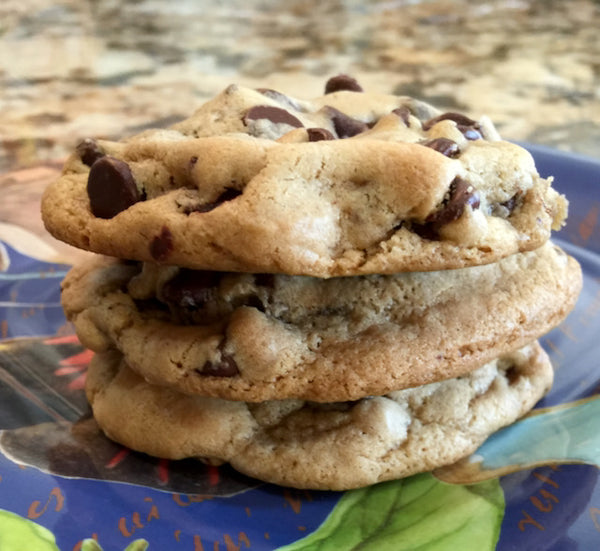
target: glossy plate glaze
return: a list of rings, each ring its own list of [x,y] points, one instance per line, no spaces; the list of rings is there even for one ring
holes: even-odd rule
[[[0,548],[5,551],[19,548],[78,550],[86,538],[95,538],[105,550],[122,550],[136,540],[147,540],[150,550],[324,549],[372,549],[583,550],[600,548],[600,399],[600,162],[529,145],[542,175],[555,177],[555,186],[570,198],[569,224],[554,240],[582,263],[585,285],[577,307],[565,322],[542,340],[556,368],[555,386],[531,415],[491,437],[474,456],[454,467],[344,493],[291,490],[261,483],[238,474],[226,467],[208,467],[193,461],[170,462],[153,459],[118,446],[100,435],[91,417],[82,390],[90,354],[79,345],[65,322],[59,302],[59,284],[68,267],[33,259],[0,242],[0,499]],[[31,547],[10,547],[2,538],[9,532]]]

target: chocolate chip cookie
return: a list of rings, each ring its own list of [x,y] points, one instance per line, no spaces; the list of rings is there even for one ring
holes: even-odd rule
[[[148,381],[184,392],[247,401],[297,398],[325,402],[350,400],[459,376],[494,358],[536,339],[559,323],[573,307],[581,286],[580,265],[550,242],[535,251],[513,255],[493,264],[447,271],[321,279],[313,277],[202,271],[100,258],[73,268],[63,283],[63,305],[67,316],[74,324],[82,344],[98,352],[116,348],[125,356],[126,363]]]
[[[341,74],[326,82],[324,96],[304,101],[269,88],[249,89],[233,84],[186,119],[166,129],[149,130],[122,141],[84,140],[65,164],[62,176],[43,194],[42,213],[47,229],[56,237],[85,250],[102,253],[73,268],[62,283],[62,304],[83,345],[97,353],[89,368],[86,391],[97,422],[109,437],[133,449],[166,458],[200,457],[213,462],[228,462],[244,473],[269,482],[305,488],[341,490],[397,478],[449,464],[473,452],[492,432],[522,416],[550,387],[553,370],[536,340],[561,322],[573,307],[583,284],[579,264],[548,239],[566,220],[568,202],[536,170],[532,157],[523,148],[502,140],[487,117],[475,120],[461,113],[443,112],[410,97],[366,93],[354,78]]]
[[[85,140],[66,163],[62,177],[48,188],[41,203],[44,222],[54,236],[80,248],[116,257],[201,269],[329,277],[449,269],[489,263],[519,251],[533,250],[548,240],[551,230],[560,228],[567,214],[567,200],[538,175],[532,157],[521,147],[502,140],[487,118],[476,121],[460,113],[441,113],[427,104],[405,97],[366,93],[350,79],[338,77],[328,81],[325,95],[305,102],[273,90],[231,86],[187,119],[168,129],[147,131],[122,142]]]
[[[194,457],[230,462],[235,469],[264,481],[302,488],[343,490],[406,476],[452,463],[472,453],[490,434],[524,415],[550,387],[553,375],[549,360],[538,344],[534,343],[482,366],[466,376],[379,396],[335,403],[318,403],[295,400],[269,401],[257,404],[186,395],[148,383],[127,366],[118,352],[110,351],[96,356],[90,365],[86,390],[97,422],[109,437],[129,447],[152,455],[174,459]]]

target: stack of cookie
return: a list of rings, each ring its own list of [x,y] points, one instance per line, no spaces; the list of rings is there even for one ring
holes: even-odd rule
[[[324,96],[305,102],[272,90],[231,86],[184,121],[168,129],[148,131],[122,142],[84,140],[67,162],[62,175],[45,193],[41,210],[48,230],[59,239],[100,255],[72,269],[63,284],[63,305],[83,344],[96,352],[88,372],[87,393],[97,422],[109,437],[134,449],[165,458],[197,457],[208,461],[228,462],[239,471],[266,481],[303,488],[348,489],[408,475],[451,463],[473,452],[491,433],[529,411],[552,385],[552,367],[536,340],[558,324],[573,307],[582,283],[578,263],[549,241],[550,232],[564,223],[568,203],[536,171],[532,157],[520,147],[501,140],[491,122],[439,111],[413,98],[364,93],[356,80],[342,75],[328,80]]]

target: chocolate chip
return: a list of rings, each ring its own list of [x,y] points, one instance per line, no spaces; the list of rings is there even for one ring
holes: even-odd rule
[[[326,106],[325,109],[333,124],[335,130],[339,138],[348,138],[356,135],[368,130],[368,125],[365,123],[349,116],[331,106]]]
[[[232,356],[224,352],[225,341],[222,341],[218,348],[221,354],[220,359],[216,362],[206,361],[202,368],[195,370],[202,375],[220,377],[232,377],[239,374],[239,370],[237,364]]]
[[[438,239],[440,229],[447,224],[459,218],[463,213],[466,206],[469,205],[474,209],[479,208],[480,204],[479,196],[476,190],[473,189],[471,185],[460,177],[456,177],[452,182],[449,189],[449,193],[441,208],[428,216],[425,221],[425,224],[413,224],[412,229],[419,235],[427,239]]]
[[[239,374],[239,369],[233,357],[228,355],[223,354],[218,362],[214,363],[208,361],[203,365],[201,369],[197,370],[201,375],[219,377],[232,377]]]
[[[459,155],[460,151],[457,143],[447,138],[440,137],[422,142],[421,141],[421,145],[431,148],[448,157],[455,157]]]
[[[509,214],[513,212],[514,211],[521,196],[521,192],[518,192],[505,202],[501,203],[501,206],[505,208],[508,212]]]
[[[520,380],[521,376],[521,372],[516,365],[511,365],[505,372],[505,377],[509,385],[510,386],[514,386]]]
[[[118,159],[108,156],[103,156],[94,162],[89,173],[87,187],[87,192],[90,202],[91,212],[98,218],[110,219],[139,201],[141,197],[132,174],[127,163]]]
[[[423,130],[427,131],[428,130],[437,123],[443,120],[450,120],[455,122],[458,129],[462,132],[466,139],[473,140],[481,139],[483,137],[480,132],[480,128],[477,122],[462,114],[453,112],[448,112],[442,114],[427,121],[422,124]]]
[[[192,206],[192,205],[187,206],[183,209],[185,214],[198,213],[205,213],[213,210],[222,204],[235,198],[242,194],[242,192],[235,188],[226,188],[218,197],[215,201],[207,203]]]
[[[422,124],[424,130],[428,130],[436,124],[441,121],[445,120],[449,120],[454,121],[457,125],[466,126],[474,126],[477,122],[462,114],[453,112],[447,112],[440,115],[430,119]]]
[[[263,119],[267,119],[275,124],[286,124],[295,127],[303,127],[302,122],[286,110],[281,108],[265,105],[259,105],[251,108],[245,113],[242,119],[245,125],[248,125],[251,121]]]
[[[168,258],[174,247],[173,242],[173,236],[167,226],[163,226],[159,235],[155,236],[150,245],[150,255],[158,262],[163,262]]]
[[[459,128],[467,140],[476,140],[484,138],[478,128],[463,128],[459,126],[458,128]]]
[[[436,116],[437,111],[434,107],[427,103],[413,98],[405,98],[404,104],[409,110],[412,115],[413,115],[421,121],[425,121],[430,119]]]
[[[94,164],[95,161],[105,156],[105,153],[94,139],[86,138],[76,146],[76,151],[80,158],[82,162],[86,165],[90,167]]]
[[[220,282],[221,272],[180,269],[177,274],[163,285],[159,295],[160,300],[174,306],[186,308],[199,308],[214,298],[216,288]]]
[[[401,119],[408,128],[410,125],[410,120],[409,118],[411,114],[411,112],[409,108],[405,106],[401,106],[401,107],[395,109],[391,112],[394,114],[401,118]]]
[[[457,219],[461,216],[464,210],[465,206],[469,205],[474,209],[478,208],[480,204],[479,196],[469,183],[460,177],[456,177],[451,184],[449,190],[449,196],[447,201],[442,209],[433,213],[427,218],[426,222],[430,222],[442,225],[444,225]]]
[[[522,192],[518,192],[506,201],[502,203],[496,204],[492,206],[491,213],[495,216],[503,218],[507,218],[510,216],[520,203],[522,195]]]
[[[410,227],[411,230],[419,236],[424,239],[431,240],[431,241],[439,239],[439,234],[437,229],[430,224],[425,224],[413,223]]]
[[[362,92],[364,91],[357,81],[357,80],[350,76],[343,74],[341,74],[330,78],[327,82],[325,86],[325,94],[328,94],[336,92],[346,90],[344,91]]]
[[[258,88],[257,91],[264,95],[264,96],[288,107],[298,111],[302,111],[303,110],[300,104],[295,100],[278,91],[272,89],[262,88]]]
[[[334,140],[335,138],[333,134],[328,130],[324,128],[308,128],[307,131],[309,142],[313,142],[327,140]]]

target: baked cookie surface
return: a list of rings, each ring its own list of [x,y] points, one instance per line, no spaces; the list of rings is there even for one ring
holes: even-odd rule
[[[274,399],[297,398],[323,402],[353,400],[462,375],[490,360],[534,340],[558,324],[573,307],[581,287],[581,270],[576,261],[550,242],[535,251],[513,255],[495,264],[457,270],[323,279],[304,276],[207,272],[122,261],[99,257],[72,269],[64,280],[62,300],[67,318],[73,322],[82,344],[99,353],[115,347],[124,355],[127,364],[148,381],[184,392],[252,402]]]
[[[175,459],[194,457],[230,462],[235,469],[264,481],[302,488],[344,490],[406,476],[452,463],[472,453],[490,434],[524,415],[550,389],[553,373],[549,360],[539,345],[535,343],[483,366],[464,377],[352,402],[321,404],[296,400],[271,401],[257,404],[186,395],[147,383],[124,363],[119,353],[113,351],[95,356],[89,367],[86,391],[98,424],[110,438],[133,449],[157,456]]]
[[[516,252],[535,249],[547,240],[552,229],[559,229],[566,217],[567,203],[537,172],[532,158],[525,149],[500,139],[489,119],[474,121],[459,113],[441,113],[429,105],[407,97],[364,93],[347,83],[329,87],[327,95],[305,102],[274,91],[231,86],[187,119],[169,129],[148,131],[122,142],[86,140],[66,163],[62,177],[49,186],[42,200],[42,215],[47,228],[56,237],[84,249],[116,257],[170,264],[196,269],[280,273],[326,277],[445,269],[489,263]]]

